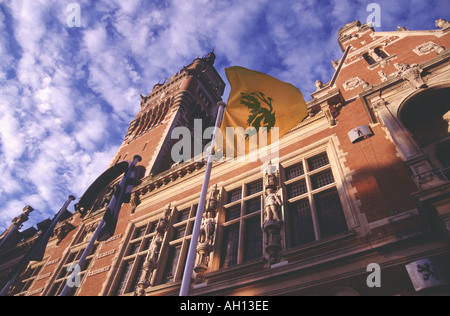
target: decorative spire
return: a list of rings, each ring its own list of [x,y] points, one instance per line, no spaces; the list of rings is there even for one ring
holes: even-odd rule
[[[215,60],[216,56],[214,52],[214,47],[213,50],[205,56],[205,61],[211,65],[214,65]]]

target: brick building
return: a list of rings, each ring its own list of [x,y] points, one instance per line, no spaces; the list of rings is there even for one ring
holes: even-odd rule
[[[190,295],[405,295],[450,294],[447,277],[450,258],[450,135],[450,23],[442,19],[436,22],[436,30],[412,31],[402,28],[389,32],[375,32],[369,25],[358,22],[349,23],[338,31],[338,43],[343,51],[342,59],[332,62],[335,72],[329,83],[316,82],[317,89],[308,103],[309,116],[280,140],[278,162],[214,162],[203,229],[197,249],[198,254],[191,283]],[[58,295],[73,265],[78,259],[103,215],[115,185],[124,171],[123,160],[131,160],[136,153],[144,159],[138,164],[141,173],[140,181],[134,188],[130,203],[123,204],[114,237],[104,242],[97,243],[81,270],[80,285],[72,288],[71,295],[178,295],[206,163],[196,154],[206,143],[194,128],[201,120],[203,128],[213,125],[225,84],[214,67],[214,52],[184,67],[163,84],[156,84],[150,94],[141,98],[141,109],[130,125],[122,144],[107,170],[94,181],[77,203],[74,212],[69,214],[57,225],[42,262],[32,262],[11,289],[9,295]],[[0,264],[0,285],[6,283],[6,274],[32,244],[45,222],[24,232],[17,230],[32,210],[25,208],[23,217],[15,219],[10,228],[1,235]],[[192,131],[192,160],[172,162],[171,151],[176,140],[170,135],[177,126],[186,126]],[[268,188],[274,188],[281,201],[279,209],[280,221],[268,220],[264,215],[265,194]]]

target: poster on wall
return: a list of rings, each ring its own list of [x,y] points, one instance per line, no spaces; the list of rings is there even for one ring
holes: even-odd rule
[[[374,134],[370,127],[366,125],[362,125],[352,129],[352,130],[348,132],[348,134],[349,138],[352,143],[356,143],[357,142],[365,139],[370,137],[374,135]]]
[[[421,260],[410,263],[405,266],[408,273],[410,277],[412,283],[416,291],[420,291],[429,288],[439,286],[448,285],[449,283],[446,275],[444,275],[441,269],[439,264],[436,260],[426,259]]]

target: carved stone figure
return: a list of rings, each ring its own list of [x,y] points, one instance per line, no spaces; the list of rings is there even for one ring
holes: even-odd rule
[[[205,279],[205,274],[209,268],[210,255],[214,248],[214,243],[216,228],[217,207],[220,200],[220,194],[216,184],[209,194],[209,196],[205,206],[205,212],[203,215],[199,236],[199,242],[197,246],[197,260],[194,268],[195,276],[195,284],[203,283]]]
[[[220,199],[220,196],[219,191],[217,188],[217,184],[216,184],[211,191],[209,195],[208,200],[206,207],[206,212],[216,212],[217,210],[217,204]],[[215,217],[215,213],[214,216],[212,217]]]
[[[264,221],[262,227],[264,234],[265,253],[267,254],[269,263],[270,265],[277,263],[280,259],[280,252],[282,249],[282,239],[281,232],[283,224],[281,214],[281,209],[282,203],[280,197],[276,194],[280,186],[278,170],[274,171],[277,168],[268,168],[264,178],[264,182],[265,190],[264,195],[265,199],[264,212]],[[272,167],[272,165],[268,166]]]
[[[200,231],[199,240],[200,243],[208,243],[212,245],[214,240],[214,236],[216,224],[215,220],[210,216],[212,216],[211,212],[207,212],[206,218],[205,216],[202,220],[202,223]]]
[[[279,198],[272,187],[270,187],[266,189],[265,208],[265,213],[264,215],[265,221],[269,220],[273,220],[280,221],[279,214],[278,210],[281,205],[281,202]]]
[[[157,224],[156,229],[159,234],[164,234],[167,228],[168,223],[172,210],[170,203],[167,208],[165,210],[162,216],[159,220]]]
[[[386,73],[381,70],[379,71],[378,72],[378,73],[380,77],[382,82],[384,82],[388,80],[388,75],[387,77]]]
[[[450,111],[449,111],[445,113],[442,117],[447,123],[448,125],[448,133],[450,133]]]
[[[29,215],[34,209],[30,206],[28,205],[24,207],[23,212],[23,213],[16,217],[11,222],[19,227],[21,227],[23,223],[27,221],[29,219]]]
[[[153,239],[148,253],[148,257],[146,261],[150,263],[149,268],[154,268],[156,267],[156,263],[159,256],[160,251],[163,240],[161,234],[157,234]]]
[[[399,70],[398,74],[404,79],[407,80],[417,88],[415,89],[426,87],[426,85],[421,76],[422,71],[423,71],[419,66],[418,64],[414,64],[410,65],[406,63],[401,63],[403,64],[397,64],[395,65],[398,70]]]
[[[61,224],[60,224],[55,228],[54,233],[56,235],[57,239],[57,245],[59,245],[63,239],[67,236],[68,233],[74,229],[75,229],[75,226],[74,226],[67,221]]]
[[[450,22],[444,19],[438,19],[440,20],[436,20],[435,23],[436,27],[443,29],[443,30],[450,27]]]
[[[315,83],[316,89],[317,91],[321,89],[323,86],[323,85],[322,81],[318,80],[317,79]]]
[[[135,214],[134,213],[138,205],[141,203],[140,198],[140,197],[142,193],[141,191],[136,191],[132,196],[130,200],[131,208],[131,214]]]
[[[110,202],[115,190],[115,186],[111,187],[110,185],[108,188],[107,186],[106,192],[103,198],[99,207],[99,208],[103,208],[108,206]]]
[[[156,228],[157,234],[153,238],[145,260],[139,281],[135,291],[135,296],[144,296],[146,288],[151,285],[150,279],[154,270],[156,269],[162,244],[164,239],[165,234],[167,230],[170,218],[173,210],[170,204],[164,211],[157,224]]]

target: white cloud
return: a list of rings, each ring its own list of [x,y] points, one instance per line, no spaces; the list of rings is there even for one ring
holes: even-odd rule
[[[7,104],[3,103],[0,103],[0,136],[1,152],[2,160],[6,162],[7,165],[12,166],[14,165],[16,160],[21,156],[24,150],[23,146],[24,140],[23,135],[20,128],[20,123],[17,117],[19,116],[17,110],[8,108]]]
[[[95,151],[100,145],[101,147],[100,141],[105,139],[106,128],[108,121],[108,117],[97,107],[87,108],[83,114],[82,123],[77,125],[75,132],[75,138],[80,146],[84,149],[90,151]]]

